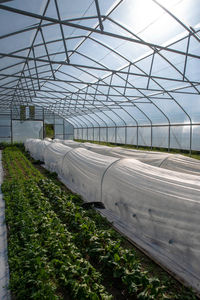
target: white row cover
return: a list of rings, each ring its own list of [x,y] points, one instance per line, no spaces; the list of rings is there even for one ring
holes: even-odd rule
[[[164,153],[160,152],[148,151],[144,151],[131,149],[127,149],[120,147],[112,147],[95,144],[87,142],[85,143],[81,143],[69,140],[56,140],[63,144],[73,148],[82,147],[88,150],[104,155],[120,158],[127,158],[127,157],[136,159],[147,164],[158,167],[175,171],[180,172],[196,175],[200,175],[200,161],[192,158],[177,154]]]
[[[25,149],[30,152],[32,157],[36,160],[44,161],[44,155],[46,147],[50,144],[51,144],[52,140],[47,138],[47,139],[42,140],[40,139],[27,139],[25,143]]]
[[[166,267],[198,291],[200,292],[200,224],[199,220],[200,210],[200,185],[199,176],[174,171],[161,168],[145,163],[139,160],[145,159],[145,153],[131,150],[133,157],[125,158],[125,153],[129,153],[129,150],[124,150],[122,157],[114,157],[110,155],[104,155],[79,147],[73,148],[57,142],[52,143],[48,141],[35,141],[31,140],[26,142],[26,148],[35,158],[37,148],[40,153],[39,157],[44,157],[45,166],[52,171],[56,171],[65,184],[73,191],[79,194],[87,201],[102,201],[106,207],[105,211],[109,211],[117,218],[117,222],[132,232],[133,240],[141,247],[147,251]],[[161,160],[161,156],[165,154],[167,159],[169,154],[155,153],[149,152],[150,155]],[[191,167],[192,173],[194,168],[192,160],[185,158],[187,169],[191,162]],[[181,156],[173,155],[169,155],[177,161]],[[110,148],[110,151],[120,151],[116,148]],[[164,166],[166,160],[162,157],[162,163]],[[137,159],[133,158],[135,152]],[[172,167],[173,160],[170,161]]]

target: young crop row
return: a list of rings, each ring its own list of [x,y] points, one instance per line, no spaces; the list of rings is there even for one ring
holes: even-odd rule
[[[63,299],[68,292],[70,299],[112,299],[112,295],[108,293],[102,283],[106,280],[117,282],[126,298],[143,299],[196,299],[190,292],[187,296],[171,294],[161,283],[158,278],[152,277],[143,270],[137,258],[133,249],[123,249],[122,240],[114,230],[105,228],[104,223],[94,212],[91,219],[91,211],[84,210],[79,204],[75,195],[64,193],[62,189],[50,180],[41,175],[20,151],[7,148],[3,154],[4,165],[7,171],[7,179],[3,185],[4,198],[6,202],[6,220],[9,227],[9,262],[11,273],[11,287],[16,299],[27,299],[27,293],[33,299]]]
[[[120,280],[127,292],[131,295],[137,295],[137,299],[166,299],[165,292],[166,288],[160,284],[160,281],[156,278],[149,277],[146,272],[141,270],[141,266],[135,256],[134,250],[129,250],[122,248],[120,239],[115,239],[117,234],[112,230],[102,230],[97,227],[94,221],[87,217],[87,213],[83,208],[73,203],[69,198],[65,196],[61,189],[54,184],[51,180],[45,179],[41,179],[38,183],[44,195],[48,195],[49,200],[55,210],[62,221],[66,224],[68,229],[73,233],[74,241],[84,256],[94,265],[98,265],[100,270],[105,274],[109,274],[111,278]]]
[[[13,293],[16,299],[27,299],[27,294],[29,299],[62,299],[64,293],[69,293],[70,299],[112,299],[112,296],[107,293],[104,287],[101,283],[102,279],[100,273],[83,257],[78,248],[74,245],[73,236],[67,229],[54,212],[47,198],[43,194],[38,186],[35,179],[25,179],[17,176],[18,170],[21,174],[21,170],[16,167],[13,173],[15,179],[5,181],[2,187],[6,204],[6,220],[9,225],[9,241],[8,245],[9,257],[9,264],[11,273],[10,286]]]

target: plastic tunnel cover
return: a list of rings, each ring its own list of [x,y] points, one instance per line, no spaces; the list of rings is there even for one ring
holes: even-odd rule
[[[173,0],[126,0],[98,1],[99,11],[93,0],[86,1],[44,0],[34,2],[10,1],[0,4],[1,15],[0,26],[0,106],[1,110],[21,105],[38,105],[58,114],[66,119],[78,129],[85,129],[84,138],[88,136],[88,128],[114,126],[137,126],[149,125],[146,135],[140,127],[139,137],[133,139],[128,130],[127,139],[119,134],[113,138],[112,134],[108,135],[109,141],[114,142],[131,142],[143,145],[161,145],[165,147],[184,148],[184,144],[179,134],[189,141],[186,148],[199,150],[200,146],[197,142],[197,132],[194,125],[199,126],[199,108],[200,48],[199,27],[198,0],[183,1]],[[170,138],[163,143],[159,143],[160,138],[152,131],[152,126],[159,125],[184,125],[173,131],[170,145]],[[94,138],[106,140],[105,134],[102,129],[100,136],[96,133]],[[193,126],[193,130],[184,130],[187,126]],[[164,136],[165,128],[161,128]]]
[[[199,264],[198,265],[199,257],[200,238],[199,231],[199,215],[200,201],[199,197],[200,187],[199,177],[166,170],[157,168],[132,159],[122,159],[108,169],[103,180],[102,191],[102,200],[106,207],[111,211],[119,218],[118,222],[126,224],[130,229],[138,244],[142,247],[149,250],[152,254],[172,271],[188,282],[194,287],[199,290],[200,275]]]
[[[43,146],[43,141],[35,141],[35,148],[32,145],[34,141],[32,139],[26,146],[30,153],[35,155],[36,149],[40,149],[42,155],[46,160],[46,167],[55,170],[64,183],[73,191],[79,194],[87,201],[102,201],[106,208],[105,213],[108,217],[112,216],[116,224],[121,226],[126,234],[126,231],[137,244],[147,251],[165,266],[197,290],[200,291],[199,283],[200,279],[199,258],[200,236],[199,217],[200,201],[199,197],[200,187],[199,176],[188,174],[184,171],[182,173],[157,167],[140,161],[141,157],[138,154],[137,159],[133,158],[122,158],[110,156],[103,155],[81,148],[71,148],[60,143],[51,143],[46,147]],[[193,160],[182,157],[181,161],[178,165],[183,166],[184,158],[186,163],[185,168],[186,172],[191,161],[191,171],[195,169],[192,164]],[[160,153],[156,152],[152,153],[148,153],[152,156],[160,158]],[[180,159],[181,155],[169,155],[175,158],[175,162]],[[125,150],[124,157],[126,157],[127,150]],[[133,155],[137,151],[132,151]],[[138,153],[143,155],[142,151]],[[100,147],[96,147],[98,151]]]

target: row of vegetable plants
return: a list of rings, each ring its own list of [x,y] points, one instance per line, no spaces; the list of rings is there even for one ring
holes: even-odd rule
[[[48,179],[41,179],[38,183],[45,195],[48,195],[49,200],[60,218],[67,226],[70,231],[74,234],[74,241],[81,251],[84,256],[93,264],[99,268],[101,272],[113,279],[119,279],[120,284],[123,285],[124,291],[131,295],[137,295],[137,299],[166,299],[167,296],[165,295],[166,287],[161,286],[159,279],[148,276],[147,272],[141,270],[141,266],[135,256],[135,253],[131,250],[125,249],[121,247],[121,241],[118,237],[117,241],[114,230],[103,230],[97,227],[94,221],[89,218],[83,208],[73,203],[73,199],[71,200],[64,195],[63,191]]]
[[[9,177],[2,185],[2,189],[6,203],[6,221],[9,227],[8,254],[9,252],[10,282],[10,287],[13,294],[16,299],[63,299],[67,296],[70,299],[103,299],[108,300],[112,298],[101,283],[102,281],[102,276],[82,255],[74,243],[73,236],[61,222],[53,210],[47,197],[44,196],[37,184],[38,178],[28,176],[25,180],[22,173],[29,174],[29,166],[23,170],[15,163],[7,169]],[[10,156],[10,161],[17,157],[18,161],[22,162],[21,155],[22,154],[7,150],[3,158]]]
[[[9,263],[11,270],[11,288],[17,299],[26,299],[27,292],[31,293],[31,299],[66,299],[67,295],[72,299],[114,299],[102,284],[106,281],[117,284],[123,299],[197,299],[190,291],[175,294],[170,292],[168,287],[163,285],[158,278],[151,276],[142,267],[133,249],[127,249],[122,246],[124,240],[112,229],[108,229],[107,223],[96,213],[82,209],[80,197],[70,193],[66,195],[62,189],[51,180],[44,177],[17,148],[6,148],[3,154],[4,166],[8,173],[3,187],[4,197],[6,201],[6,218],[9,229]]]

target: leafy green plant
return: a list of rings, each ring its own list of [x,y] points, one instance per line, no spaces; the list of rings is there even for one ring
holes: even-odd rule
[[[68,294],[71,299],[89,299],[94,300],[103,299],[108,300],[114,298],[106,290],[102,283],[106,280],[117,283],[120,287],[123,297],[146,300],[157,299],[180,299],[184,300],[195,299],[194,293],[188,291],[175,294],[170,292],[166,285],[163,285],[157,277],[151,275],[143,269],[133,249],[127,249],[122,246],[124,240],[110,227],[108,222],[93,210],[83,210],[82,201],[78,195],[67,193],[55,184],[57,179],[52,176],[53,181],[48,179],[36,169],[17,147],[6,147],[3,153],[3,162],[6,173],[6,179],[2,187],[6,204],[6,220],[9,230],[9,262],[11,273],[10,286],[15,299],[30,299],[43,299],[63,299],[63,295]]]
[[[8,246],[9,258],[9,263],[11,274],[10,287],[16,299],[62,299],[59,290],[66,289],[72,299],[103,299],[107,300],[112,299],[112,295],[108,294],[101,282],[102,280],[101,275],[82,255],[78,249],[74,244],[73,236],[61,222],[52,209],[50,202],[41,191],[37,184],[40,177],[30,176],[28,163],[23,165],[23,157],[18,153],[15,157],[19,160],[12,165],[7,165],[7,171],[9,176],[2,186],[3,191],[6,204],[6,220],[9,227],[9,242]],[[13,158],[14,155],[10,149],[4,153],[4,161]],[[9,175],[13,176],[12,180]]]

